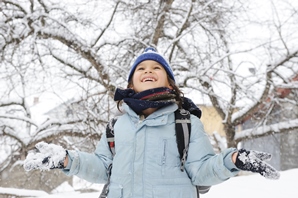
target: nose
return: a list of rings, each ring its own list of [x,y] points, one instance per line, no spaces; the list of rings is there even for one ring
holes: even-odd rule
[[[152,73],[152,69],[150,68],[146,68],[145,71],[145,73]]]

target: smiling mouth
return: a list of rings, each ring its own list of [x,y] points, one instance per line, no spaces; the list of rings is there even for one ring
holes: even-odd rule
[[[149,77],[150,78],[145,78],[141,81],[144,82],[153,82],[157,81],[153,78]]]

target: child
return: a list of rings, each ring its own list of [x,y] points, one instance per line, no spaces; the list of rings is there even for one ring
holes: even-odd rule
[[[200,118],[201,112],[189,99],[183,97],[182,93],[176,85],[174,75],[168,62],[150,46],[136,60],[132,66],[128,79],[128,89],[116,89],[114,100],[118,102],[118,109],[121,101],[124,114],[120,116],[114,126],[116,150],[116,155],[113,157],[107,142],[106,135],[102,136],[93,154],[70,150],[66,151],[59,146],[42,142],[36,145],[38,152],[29,154],[24,163],[25,170],[61,168],[66,175],[75,175],[88,181],[96,183],[106,183],[108,179],[107,169],[113,161],[108,197],[123,197],[146,198],[157,197],[172,198],[197,197],[195,185],[206,186],[218,184],[237,174],[240,169],[259,173],[267,178],[278,179],[280,174],[269,165],[264,162],[271,155],[254,151],[238,150],[234,148],[227,149],[219,154],[215,154],[208,138],[204,131]],[[187,160],[185,164],[185,171],[180,171],[180,161],[175,134],[175,122],[174,113],[178,108],[183,108],[191,112],[191,133]]]

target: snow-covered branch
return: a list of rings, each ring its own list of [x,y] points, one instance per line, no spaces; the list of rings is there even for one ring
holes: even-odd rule
[[[4,119],[8,119],[22,121],[26,122],[33,125],[37,127],[38,126],[36,122],[35,124],[35,121],[27,117],[23,117],[17,116],[6,114],[0,114],[0,118]]]
[[[280,133],[286,132],[298,129],[298,119],[293,119],[295,120],[290,120],[281,122],[274,124],[263,126],[257,127],[259,128],[254,128],[241,131],[236,133],[235,138],[236,141],[239,142],[246,139],[251,138],[256,138],[269,135],[271,134]]]

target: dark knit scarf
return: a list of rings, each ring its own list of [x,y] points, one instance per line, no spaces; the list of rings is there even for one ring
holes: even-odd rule
[[[144,110],[150,108],[160,108],[175,103],[175,96],[174,92],[170,89],[165,87],[162,87],[158,88],[150,89],[137,93],[132,89],[121,89],[117,88],[114,96],[114,100],[117,101],[122,100],[132,109],[138,114],[139,114]]]
[[[174,91],[166,87],[161,87],[159,88],[155,88],[147,90],[137,93],[132,89],[121,89],[117,88],[114,96],[114,100],[117,101],[123,100],[126,104],[138,114],[141,114],[142,111],[149,108],[159,108],[167,106],[176,102],[175,98],[176,96]],[[182,106],[183,109],[190,111],[191,114],[196,115],[199,119],[201,116],[201,111],[189,98],[183,97]]]

